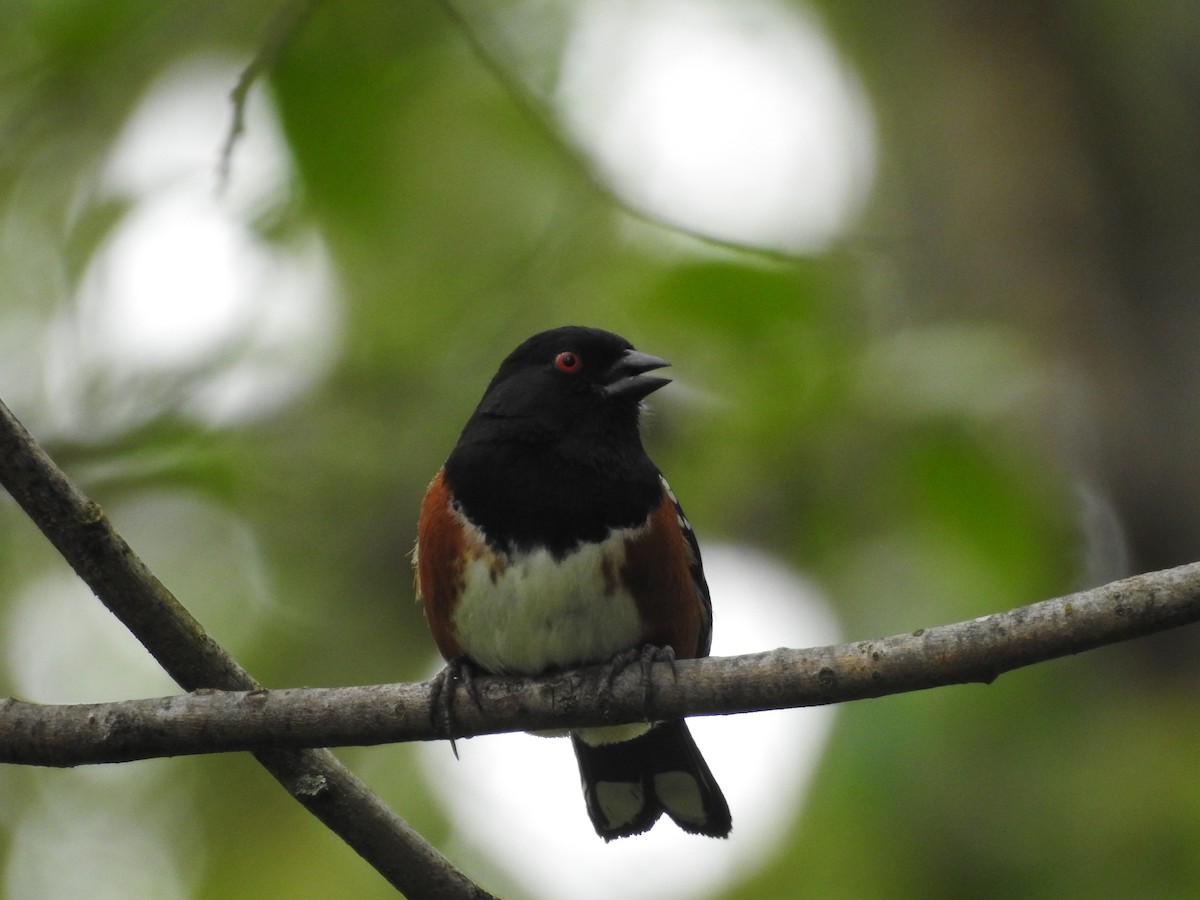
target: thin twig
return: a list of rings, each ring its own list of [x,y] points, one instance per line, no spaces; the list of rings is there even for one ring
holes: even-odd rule
[[[187,690],[210,688],[237,691],[258,691],[262,687],[218,644],[149,570],[113,528],[101,508],[77,489],[0,401],[0,481],[100,600],[122,621],[179,685]],[[303,805],[363,857],[400,891],[415,896],[479,898],[491,896],[466,878],[326,750],[261,749],[255,758]]]
[[[650,703],[646,702],[640,670],[629,669],[613,682],[611,692],[599,690],[608,670],[601,666],[538,679],[479,677],[474,683],[482,705],[460,704],[454,726],[458,737],[503,731],[602,725],[642,719],[726,714],[836,703],[954,684],[989,682],[1008,671],[1085,650],[1200,621],[1200,562],[1178,568],[1145,574],[1086,591],[981,618],[885,638],[803,650],[784,649],[737,657],[678,661],[674,678],[669,666],[656,666]],[[45,706],[14,700],[0,701],[0,762],[61,766],[271,747],[367,745],[445,737],[430,721],[431,683],[241,692],[206,691],[175,697],[101,704]]]
[[[240,73],[237,83],[231,91],[232,118],[219,154],[218,167],[218,191],[227,185],[230,176],[233,151],[245,128],[245,113],[250,90],[261,75],[275,67],[289,43],[311,14],[320,0],[290,0],[280,7],[264,28],[256,54]]]

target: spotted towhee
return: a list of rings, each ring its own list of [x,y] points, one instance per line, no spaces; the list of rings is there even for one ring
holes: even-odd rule
[[[446,462],[433,479],[421,507],[416,554],[417,592],[439,651],[450,663],[474,665],[489,673],[535,674],[589,664],[630,662],[648,648],[659,648],[676,659],[707,656],[711,641],[711,604],[696,539],[669,487],[642,447],[638,424],[641,400],[670,381],[648,373],[669,363],[635,349],[619,335],[588,327],[562,327],[531,336],[504,360]],[[647,831],[664,811],[686,832],[725,838],[732,828],[728,804],[682,720],[577,730],[571,735],[581,774],[588,813],[598,834],[606,840]]]

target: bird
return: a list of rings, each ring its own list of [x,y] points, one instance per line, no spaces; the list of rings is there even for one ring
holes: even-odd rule
[[[437,648],[448,663],[499,675],[532,676],[593,664],[627,665],[640,658],[648,685],[648,660],[707,657],[711,648],[712,606],[696,538],[669,484],[644,450],[639,422],[645,398],[671,381],[653,373],[669,365],[665,359],[636,350],[628,340],[603,329],[566,325],[532,335],[503,360],[422,500],[413,559],[417,597]],[[683,719],[573,730],[570,735],[579,768],[587,812],[597,834],[606,841],[647,832],[664,813],[686,833],[725,838],[733,827],[728,803]]]

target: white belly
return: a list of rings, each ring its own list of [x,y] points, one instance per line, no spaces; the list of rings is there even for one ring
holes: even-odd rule
[[[625,540],[642,529],[623,529],[614,531],[602,545],[587,545],[557,562],[545,551],[507,557],[480,546],[464,574],[465,587],[459,598],[454,617],[458,638],[465,653],[486,670],[498,673],[535,674],[548,669],[607,661],[620,651],[641,645],[642,631],[635,601],[621,585],[620,573],[625,561]]]

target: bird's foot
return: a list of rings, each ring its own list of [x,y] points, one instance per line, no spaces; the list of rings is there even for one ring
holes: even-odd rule
[[[459,685],[460,683],[478,710],[482,711],[481,699],[474,678],[478,667],[464,656],[451,661],[433,678],[430,702],[430,720],[435,728],[441,728],[450,743],[452,751],[457,759],[455,710]]]
[[[637,664],[640,668],[643,697],[643,706],[648,706],[652,690],[652,668],[655,662],[665,662],[670,665],[672,677],[676,677],[675,656],[672,646],[659,646],[648,643],[640,647],[636,647],[623,651],[612,658],[606,666],[604,685],[605,694],[611,696],[616,678],[630,666]]]

